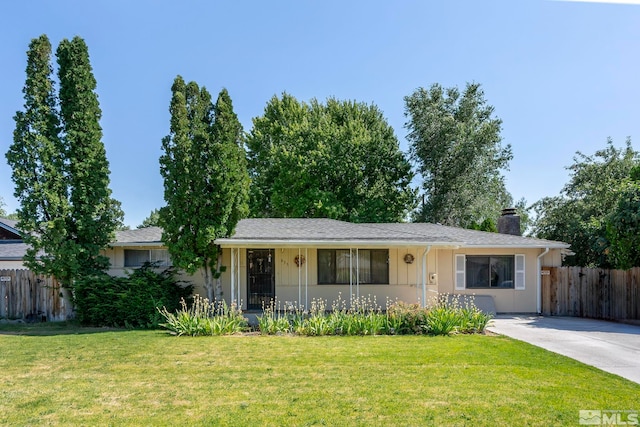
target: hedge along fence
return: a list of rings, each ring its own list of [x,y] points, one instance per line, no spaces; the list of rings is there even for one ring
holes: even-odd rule
[[[58,321],[67,320],[73,316],[73,306],[70,298],[66,296],[68,291],[62,289],[58,282],[52,277],[36,275],[30,270],[17,269],[8,270],[0,270],[0,319],[21,319],[31,321]]]
[[[640,268],[636,267],[629,270],[613,270],[579,267],[543,267],[542,286],[542,314],[547,315],[584,317],[611,320],[640,320]]]

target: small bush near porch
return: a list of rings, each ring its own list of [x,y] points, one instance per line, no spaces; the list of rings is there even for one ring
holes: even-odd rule
[[[572,360],[508,338],[488,335],[457,335],[452,337],[400,336],[343,337],[241,336],[177,338],[160,331],[131,331],[79,328],[72,326],[45,324],[41,325],[0,325],[0,425],[293,425],[578,425],[580,409],[638,410],[639,385]]]

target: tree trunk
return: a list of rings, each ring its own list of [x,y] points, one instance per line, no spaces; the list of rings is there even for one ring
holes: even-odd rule
[[[204,286],[206,290],[207,294],[207,298],[209,299],[209,302],[213,302],[214,300],[212,277],[209,260],[206,260],[203,267]]]
[[[216,270],[217,274],[215,290],[215,294],[216,300],[217,300],[221,301],[223,297],[223,293],[221,280],[222,254],[222,250],[223,249],[219,248],[217,256],[217,263]]]

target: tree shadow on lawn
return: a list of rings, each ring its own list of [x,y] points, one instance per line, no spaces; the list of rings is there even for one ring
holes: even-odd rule
[[[0,322],[0,335],[5,335],[44,336],[69,335],[90,334],[110,332],[126,331],[130,329],[107,327],[97,327],[83,326],[76,322],[69,321],[53,322],[29,323],[18,321],[13,321],[9,322]]]

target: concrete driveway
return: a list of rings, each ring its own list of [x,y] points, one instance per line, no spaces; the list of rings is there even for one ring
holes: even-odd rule
[[[640,326],[631,325],[605,321],[571,317],[513,316],[500,315],[495,317],[487,329],[492,332],[511,337],[572,358],[581,362],[628,379],[640,384]]]

